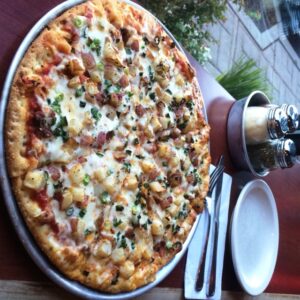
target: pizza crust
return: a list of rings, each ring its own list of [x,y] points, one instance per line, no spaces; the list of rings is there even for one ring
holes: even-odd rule
[[[35,74],[37,66],[42,67],[54,58],[57,51],[66,55],[71,55],[71,47],[68,41],[69,37],[67,33],[60,30],[59,24],[75,15],[79,15],[85,12],[88,5],[98,17],[107,15],[111,23],[117,28],[131,25],[139,33],[143,32],[141,24],[147,23],[150,36],[157,33],[164,34],[163,29],[156,23],[152,17],[142,11],[138,11],[124,3],[118,3],[114,1],[99,0],[82,4],[70,9],[49,24],[32,44],[26,53],[17,71],[11,88],[10,97],[6,113],[5,130],[6,159],[13,190],[24,218],[37,243],[55,265],[71,279],[76,280],[93,288],[114,293],[133,290],[154,280],[156,272],[167,263],[176,253],[167,251],[162,255],[155,251],[151,262],[147,259],[142,259],[137,270],[129,278],[122,278],[119,274],[119,266],[111,265],[111,271],[107,271],[108,262],[110,258],[104,259],[95,265],[90,263],[91,257],[72,245],[62,246],[49,237],[51,233],[51,229],[47,224],[37,221],[41,212],[34,200],[34,193],[24,185],[25,176],[28,171],[39,167],[39,159],[32,157],[28,158],[26,154],[26,140],[28,136],[27,122],[30,114],[30,110],[26,96],[27,90],[24,76]],[[202,114],[203,101],[194,72],[184,56],[178,50],[177,54],[188,79],[192,79],[195,105],[195,109],[198,113],[197,128],[201,128],[201,135],[202,151],[200,155],[202,159],[202,165],[200,173],[202,179],[201,192],[192,202],[193,207],[183,223],[191,228],[196,216],[195,210],[199,211],[203,210],[203,200],[208,189],[209,179],[208,173],[210,161],[208,148],[209,128]],[[185,241],[188,231],[182,235],[181,240]],[[114,274],[118,281],[112,284]]]

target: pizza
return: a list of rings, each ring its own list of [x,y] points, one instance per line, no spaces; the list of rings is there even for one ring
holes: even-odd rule
[[[203,115],[203,101],[193,68],[161,26],[150,14],[123,2],[107,0],[91,0],[71,8],[48,24],[31,45],[19,65],[11,88],[6,117],[5,133],[6,159],[12,187],[22,214],[37,243],[57,268],[68,277],[94,289],[114,293],[133,290],[154,280],[156,273],[180,251],[198,214],[202,211],[208,187],[210,157],[208,147],[209,127]]]

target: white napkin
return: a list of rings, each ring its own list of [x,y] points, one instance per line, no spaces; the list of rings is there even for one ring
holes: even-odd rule
[[[222,277],[225,246],[228,218],[228,213],[229,207],[232,178],[224,172],[221,196],[220,201],[221,201],[220,212],[219,235],[218,244],[216,278],[216,288],[214,296],[209,298],[205,295],[208,288],[208,271],[210,264],[212,253],[212,247],[211,245],[212,239],[209,241],[205,266],[204,283],[203,289],[198,293],[195,289],[195,284],[200,258],[202,254],[204,246],[205,233],[208,226],[208,216],[206,212],[200,215],[200,220],[188,249],[185,273],[185,299],[221,299],[221,291],[222,289],[221,285]]]

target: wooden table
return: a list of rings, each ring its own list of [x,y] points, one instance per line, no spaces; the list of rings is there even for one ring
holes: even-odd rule
[[[278,208],[280,228],[280,242],[278,259],[275,272],[267,291],[271,293],[262,295],[261,299],[277,298],[280,292],[280,297],[292,298],[281,294],[300,294],[300,201],[298,194],[300,183],[300,166],[288,170],[276,171],[265,178],[272,190],[276,199]],[[75,299],[59,288],[53,286],[41,271],[37,268],[20,243],[9,219],[3,200],[0,199],[0,299],[42,299],[50,299],[54,297],[65,299]],[[251,176],[237,171],[231,163],[226,136],[226,123],[229,110],[234,100],[219,84],[196,63],[193,58],[189,58],[198,72],[198,77],[206,105],[208,117],[211,127],[211,153],[214,164],[221,153],[225,153],[226,171],[233,176],[233,186],[231,200],[231,211],[236,199],[240,188]],[[26,34],[38,19],[54,6],[63,1],[59,0],[46,1],[36,0],[1,0],[0,5],[0,88],[2,87],[10,63],[17,48]],[[159,296],[168,299],[178,299],[182,298],[183,277],[185,265],[185,257],[170,275],[155,289],[150,292],[145,299],[151,299]],[[233,269],[229,248],[227,244],[225,256],[223,280],[223,289],[230,291],[240,291]],[[223,299],[234,299],[242,297],[240,293],[223,292]],[[244,294],[243,298],[247,298]]]

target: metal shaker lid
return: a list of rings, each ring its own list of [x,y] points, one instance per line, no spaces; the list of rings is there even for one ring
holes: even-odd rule
[[[288,124],[288,117],[284,110],[278,107],[273,107],[269,109],[267,125],[269,134],[271,139],[281,138],[282,137],[287,133],[289,129]]]
[[[282,139],[277,145],[276,154],[279,166],[282,168],[288,168],[292,167],[295,163],[297,159],[296,152],[296,147],[294,142],[290,139]]]
[[[288,132],[293,132],[298,128],[299,124],[299,115],[298,110],[295,105],[288,104],[284,104],[279,107],[284,110],[288,117],[288,125],[289,129]]]

